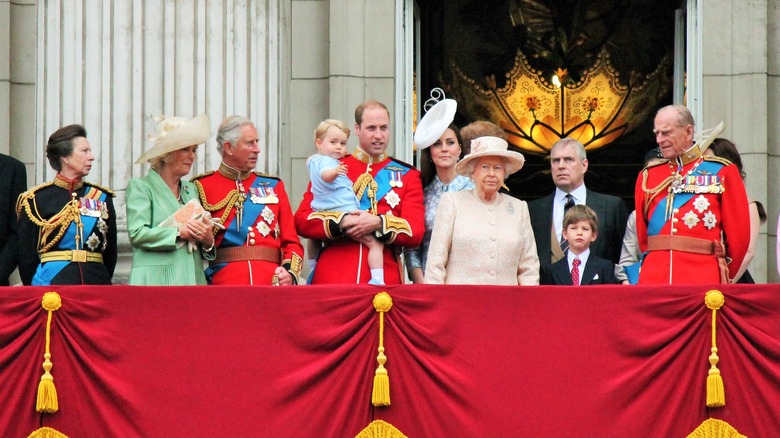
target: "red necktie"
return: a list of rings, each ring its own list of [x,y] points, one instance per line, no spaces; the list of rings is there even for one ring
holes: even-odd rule
[[[571,272],[572,280],[572,284],[574,285],[578,285],[580,284],[579,279],[580,281],[579,267],[581,263],[580,259],[579,258],[575,258],[572,263],[573,266]]]

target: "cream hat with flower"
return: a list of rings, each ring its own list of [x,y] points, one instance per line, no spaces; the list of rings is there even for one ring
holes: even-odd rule
[[[154,146],[141,155],[135,163],[141,164],[174,151],[194,145],[202,144],[207,142],[211,135],[208,116],[204,113],[190,120],[180,117],[175,117],[159,116],[154,119],[158,122],[156,136],[148,135],[147,140],[155,142]]]
[[[499,137],[487,136],[472,139],[471,146],[471,153],[465,156],[456,166],[457,173],[464,176],[471,176],[477,159],[484,157],[503,157],[506,161],[506,176],[516,172],[522,168],[524,164],[524,157],[521,153],[508,150],[508,143]]]

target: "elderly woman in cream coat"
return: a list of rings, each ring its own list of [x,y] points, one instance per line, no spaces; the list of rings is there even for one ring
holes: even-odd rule
[[[207,142],[210,136],[209,119],[204,113],[192,120],[178,117],[159,117],[156,137],[150,137],[156,144],[139,158],[135,164],[150,162],[152,168],[145,177],[130,180],[126,193],[126,207],[129,238],[133,248],[133,258],[129,281],[130,285],[207,285],[202,259],[213,260],[215,256],[213,227],[208,214],[198,218],[183,218],[177,221],[180,225],[169,225],[169,218],[191,201],[198,202],[198,193],[193,183],[180,179],[189,173],[196,156],[198,145]]]
[[[507,141],[497,137],[481,137],[472,141],[470,154],[457,164],[456,170],[459,174],[471,177],[475,184],[474,189],[443,194],[437,210],[427,261],[425,276],[426,283],[432,284],[539,285],[539,263],[527,205],[524,201],[499,193],[506,177],[520,169],[524,163],[524,157],[518,152],[509,151]]]

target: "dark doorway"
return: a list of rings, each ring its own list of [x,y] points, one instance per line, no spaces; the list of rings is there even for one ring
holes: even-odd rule
[[[469,103],[457,98],[455,68],[472,79],[476,87],[489,88],[489,77],[495,78],[495,87],[504,87],[513,78],[507,76],[516,64],[518,51],[522,53],[531,67],[541,75],[549,77],[558,69],[566,69],[572,81],[579,81],[594,64],[601,52],[606,52],[619,80],[625,85],[635,79],[640,82],[657,71],[657,95],[638,104],[646,113],[630,130],[602,147],[588,151],[589,167],[585,182],[591,190],[623,197],[632,210],[634,185],[645,153],[656,146],[652,132],[652,119],[657,108],[672,103],[672,62],[675,32],[675,9],[679,8],[680,1],[634,0],[494,0],[417,0],[421,26],[420,39],[420,73],[418,94],[423,101],[434,86],[442,88],[459,102],[455,123],[460,127],[480,118],[480,108],[468,108]],[[506,181],[512,194],[524,200],[531,200],[549,193],[554,189],[545,150],[532,151],[520,149],[526,158],[526,166]]]

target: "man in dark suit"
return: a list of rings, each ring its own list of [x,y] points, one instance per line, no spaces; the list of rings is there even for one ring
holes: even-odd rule
[[[544,267],[563,258],[567,244],[562,238],[562,224],[565,211],[572,206],[583,204],[588,206],[596,212],[600,224],[598,237],[590,248],[593,254],[618,264],[627,221],[628,211],[623,201],[618,197],[597,193],[586,188],[584,182],[584,175],[588,167],[588,162],[584,146],[575,139],[565,138],[556,142],[551,149],[551,168],[553,181],[556,186],[555,192],[528,204],[540,265]]]
[[[26,188],[26,170],[24,164],[18,160],[0,153],[0,286],[8,286],[10,276],[18,264],[18,246],[17,219],[15,206],[18,197]]]
[[[590,246],[598,237],[599,222],[595,212],[585,205],[575,205],[568,210],[564,217],[563,226],[564,226],[563,235],[569,244],[569,249],[566,257],[541,269],[540,284],[545,285],[576,285],[619,284],[615,274],[615,264],[591,253]]]

